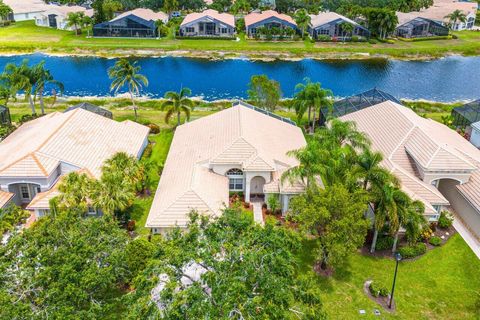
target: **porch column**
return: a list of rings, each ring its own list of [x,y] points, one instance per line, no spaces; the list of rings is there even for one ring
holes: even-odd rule
[[[245,175],[245,185],[244,190],[245,202],[250,202],[250,178],[247,173],[247,175]]]
[[[283,217],[288,209],[289,203],[289,199],[288,195],[284,194],[281,194],[282,211],[282,213]]]

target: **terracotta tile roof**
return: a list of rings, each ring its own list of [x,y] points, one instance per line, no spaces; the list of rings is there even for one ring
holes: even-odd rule
[[[166,13],[162,12],[155,12],[150,9],[140,8],[138,8],[133,10],[125,12],[119,15],[111,20],[109,21],[115,21],[125,17],[129,15],[134,15],[147,21],[154,21],[154,22],[158,20],[167,21],[169,17]]]
[[[3,208],[14,196],[14,194],[9,192],[7,192],[0,190],[0,208]]]
[[[55,170],[61,161],[71,165],[89,170],[94,176],[99,177],[103,162],[118,152],[125,152],[132,155],[137,156],[140,151],[149,131],[147,127],[130,121],[118,122],[81,109],[78,109],[64,113],[52,113],[29,122],[25,123],[0,143],[0,176],[17,176],[21,177],[38,176],[47,176]]]
[[[183,227],[188,219],[188,213],[195,208],[200,211],[215,215],[219,214],[224,204],[228,204],[229,190],[227,177],[215,173],[210,169],[212,165],[231,165],[248,171],[249,167],[253,169],[275,169],[280,162],[283,168],[299,164],[294,158],[287,156],[288,151],[300,148],[306,144],[303,134],[299,128],[242,105],[238,105],[233,107],[178,127],[174,137],[146,224],[147,227],[171,227],[177,224]]]
[[[217,11],[212,9],[208,9],[202,12],[197,12],[188,14],[184,19],[181,24],[181,26],[183,26],[199,19],[205,18],[217,20],[223,23],[232,27],[235,27],[235,18],[233,15],[226,13],[220,13]]]
[[[274,17],[296,26],[296,22],[294,21],[292,17],[288,16],[289,15],[279,13],[273,10],[268,10],[260,13],[254,12],[253,12],[249,14],[244,17],[245,23],[247,27],[249,26],[270,18]]]

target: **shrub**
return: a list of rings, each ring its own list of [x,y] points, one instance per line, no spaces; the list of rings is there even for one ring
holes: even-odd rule
[[[431,230],[430,226],[425,226],[422,231],[421,236],[421,237],[424,241],[428,241],[433,235],[433,231]]]
[[[372,295],[372,296],[377,297],[379,296],[386,297],[388,296],[389,292],[387,288],[379,284],[375,281],[372,281],[369,286],[369,290]]]
[[[385,250],[393,247],[394,239],[393,237],[389,236],[385,236],[378,238],[376,245],[376,249],[379,250]]]
[[[149,158],[151,155],[153,150],[153,146],[152,143],[149,143],[146,147],[145,149],[142,157],[145,159]]]
[[[275,212],[280,207],[279,196],[278,194],[270,194],[269,196],[268,194],[267,202],[269,209],[273,212]]]
[[[440,246],[442,241],[440,237],[436,236],[434,236],[429,239],[429,243],[434,246]]]
[[[160,131],[160,129],[158,125],[153,123],[149,123],[151,124],[148,124],[148,126],[150,129],[150,133],[153,134],[158,134]]]
[[[369,42],[371,44],[377,44],[377,40],[373,39],[370,39]]]
[[[20,121],[19,119],[20,124],[22,124],[31,120],[38,118],[38,115],[36,114],[25,114],[27,115],[23,115],[20,119]]]
[[[324,42],[328,42],[332,41],[331,37],[327,35],[318,35],[317,38],[318,41]]]
[[[442,211],[439,218],[438,222],[438,226],[443,229],[447,229],[447,228],[451,227],[451,226],[453,222],[453,218],[449,212],[447,211]]]
[[[399,248],[398,252],[402,255],[402,257],[406,259],[416,257],[421,255],[425,253],[427,248],[425,243],[420,243],[411,246],[407,246]]]

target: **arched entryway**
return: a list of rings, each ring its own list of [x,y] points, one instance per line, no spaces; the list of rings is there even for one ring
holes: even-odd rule
[[[263,189],[266,182],[265,178],[261,176],[256,176],[251,179],[250,184],[250,197],[251,201],[260,200],[264,201],[264,193]]]
[[[35,197],[37,193],[42,192],[39,184],[24,182],[26,183],[16,183],[8,185],[8,191],[14,194],[13,202],[17,205],[21,206],[29,204],[34,197]]]

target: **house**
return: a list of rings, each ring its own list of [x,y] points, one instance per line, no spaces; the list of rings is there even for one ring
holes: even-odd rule
[[[0,126],[3,125],[11,125],[11,118],[9,109],[7,107],[0,105]]]
[[[93,9],[87,9],[83,7],[79,6],[69,6],[49,5],[45,11],[35,14],[35,23],[37,26],[48,27],[54,28],[62,30],[73,30],[76,28],[73,26],[68,26],[68,15],[71,13],[78,13],[82,12],[85,16],[92,17],[93,15]],[[78,28],[80,29],[83,27],[79,24]]]
[[[477,2],[450,0],[435,0],[431,7],[417,11],[405,13],[397,12],[399,22],[397,26],[396,35],[403,37],[418,37],[442,35],[448,34],[447,30],[441,26],[457,31],[465,30],[469,30],[474,27],[478,6]],[[458,21],[454,22],[449,20],[448,15],[456,10],[460,10],[467,17],[465,22]]]
[[[3,0],[3,2],[11,8],[13,12],[12,17],[9,17],[9,20],[20,21],[35,20],[35,16],[43,12],[48,9],[49,5],[45,4],[44,0]]]
[[[149,9],[140,8],[138,9],[132,10],[121,14],[109,21],[97,24],[93,27],[93,33],[94,37],[125,37],[148,38],[154,38],[158,36],[158,29],[155,23],[159,20],[166,24],[169,18],[167,14],[162,12],[155,12]]]
[[[426,209],[425,214],[427,219],[432,222],[437,221],[442,209],[451,207],[474,232],[480,238],[480,151],[455,131],[436,121],[419,116],[411,109],[390,101],[386,101],[371,107],[351,113],[340,118],[342,120],[354,121],[360,131],[366,133],[371,140],[373,149],[384,154],[383,166],[388,169],[399,178],[403,190],[410,195],[413,199],[423,201]]]
[[[360,37],[370,37],[370,31],[356,22],[348,18],[334,12],[321,12],[316,15],[310,15],[311,21],[308,30],[313,39],[317,39],[321,36],[326,36],[332,38],[342,38],[355,36]],[[352,26],[352,31],[347,31],[341,29],[344,24],[348,24]]]
[[[63,176],[73,171],[84,172],[95,178],[99,178],[101,174],[101,168],[104,162],[118,152],[125,152],[139,158],[148,143],[149,128],[130,121],[117,122],[83,109],[79,108],[63,113],[57,112],[49,114],[28,122],[21,126],[0,143],[0,208],[11,202],[24,207],[34,212],[36,218],[47,213],[49,209],[48,202],[58,193],[57,188]]]
[[[297,30],[297,26],[293,18],[285,14],[281,14],[275,11],[271,10],[260,12],[253,12],[249,14],[244,17],[247,35],[247,36],[251,37],[255,36],[259,28],[265,28],[270,29],[274,28],[283,29],[289,29]]]
[[[475,147],[480,148],[480,121],[473,123],[471,126],[470,141]]]
[[[180,26],[180,35],[191,37],[198,36],[227,37],[233,37],[235,33],[235,18],[233,15],[226,13],[220,13],[215,10],[209,9],[199,13],[190,13],[185,17]]]
[[[289,120],[241,102],[230,108],[177,127],[146,224],[155,233],[162,233],[176,226],[185,227],[189,219],[188,214],[192,210],[216,216],[221,215],[221,209],[228,205],[230,193],[242,193],[246,202],[261,203],[270,195],[279,197],[283,210],[287,210],[290,197],[304,191],[304,184],[297,182],[281,181],[281,174],[291,167],[298,165],[297,160],[287,155],[287,152],[304,147],[306,142],[301,129]]]
[[[449,33],[449,28],[444,25],[440,22],[408,13],[407,14],[399,12],[397,12],[397,16],[399,21],[398,25],[395,30],[395,35],[399,37],[406,38],[428,37],[433,36],[447,36]]]
[[[67,112],[80,108],[84,110],[92,112],[110,119],[113,119],[113,115],[111,111],[101,108],[93,104],[86,102],[82,102],[78,104],[70,107],[63,112]]]

